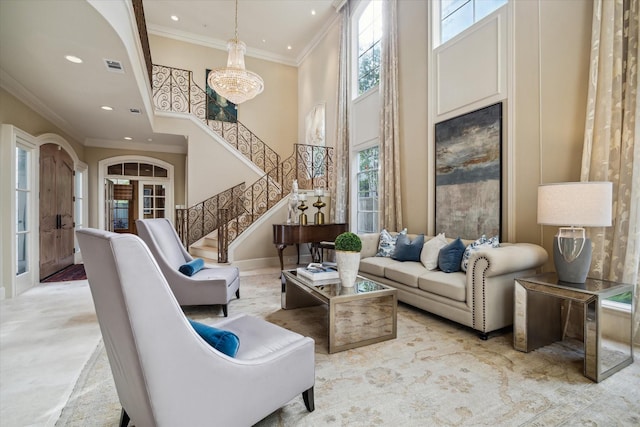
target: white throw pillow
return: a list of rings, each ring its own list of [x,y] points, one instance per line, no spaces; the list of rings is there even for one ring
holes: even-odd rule
[[[420,258],[423,265],[429,270],[434,270],[438,268],[438,256],[441,248],[448,244],[444,233],[440,233],[435,237],[425,243],[422,250]]]

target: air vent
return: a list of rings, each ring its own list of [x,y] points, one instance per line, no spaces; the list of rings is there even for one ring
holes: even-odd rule
[[[130,113],[134,114],[138,115],[136,114],[141,114],[141,110],[138,108],[130,108]]]
[[[123,67],[121,62],[118,61],[105,59],[105,64],[108,70],[113,72],[124,73]]]

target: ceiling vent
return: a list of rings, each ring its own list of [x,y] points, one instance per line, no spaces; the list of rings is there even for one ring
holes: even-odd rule
[[[124,73],[124,70],[121,62],[118,61],[105,59],[105,64],[108,70],[114,72],[120,73]]]
[[[141,110],[138,108],[130,108],[130,113],[138,115],[139,114],[141,114]]]

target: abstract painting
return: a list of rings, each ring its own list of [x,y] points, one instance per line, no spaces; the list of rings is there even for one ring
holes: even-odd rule
[[[488,237],[501,236],[501,173],[502,117],[502,103],[498,103],[442,122],[435,124],[435,160],[436,164],[435,189],[435,212],[436,233],[444,232],[447,237],[475,240],[484,234]]]
[[[211,70],[206,69],[205,79],[206,85],[207,103],[207,119],[234,123],[237,122],[237,110],[236,105],[227,100],[210,87],[208,83],[208,77]]]

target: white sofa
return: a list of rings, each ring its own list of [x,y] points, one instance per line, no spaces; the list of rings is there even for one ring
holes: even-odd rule
[[[446,273],[439,270],[428,270],[420,261],[397,261],[388,257],[376,257],[380,233],[360,234],[363,243],[359,270],[359,274],[397,289],[400,301],[472,328],[480,333],[481,339],[487,339],[490,332],[513,325],[514,296],[514,278],[531,275],[547,261],[548,256],[545,250],[538,245],[525,243],[501,243],[500,247],[476,250],[472,253],[466,273],[462,272]],[[433,237],[425,237],[425,243]],[[473,241],[462,241],[467,245]],[[416,235],[408,235],[412,240]]]

